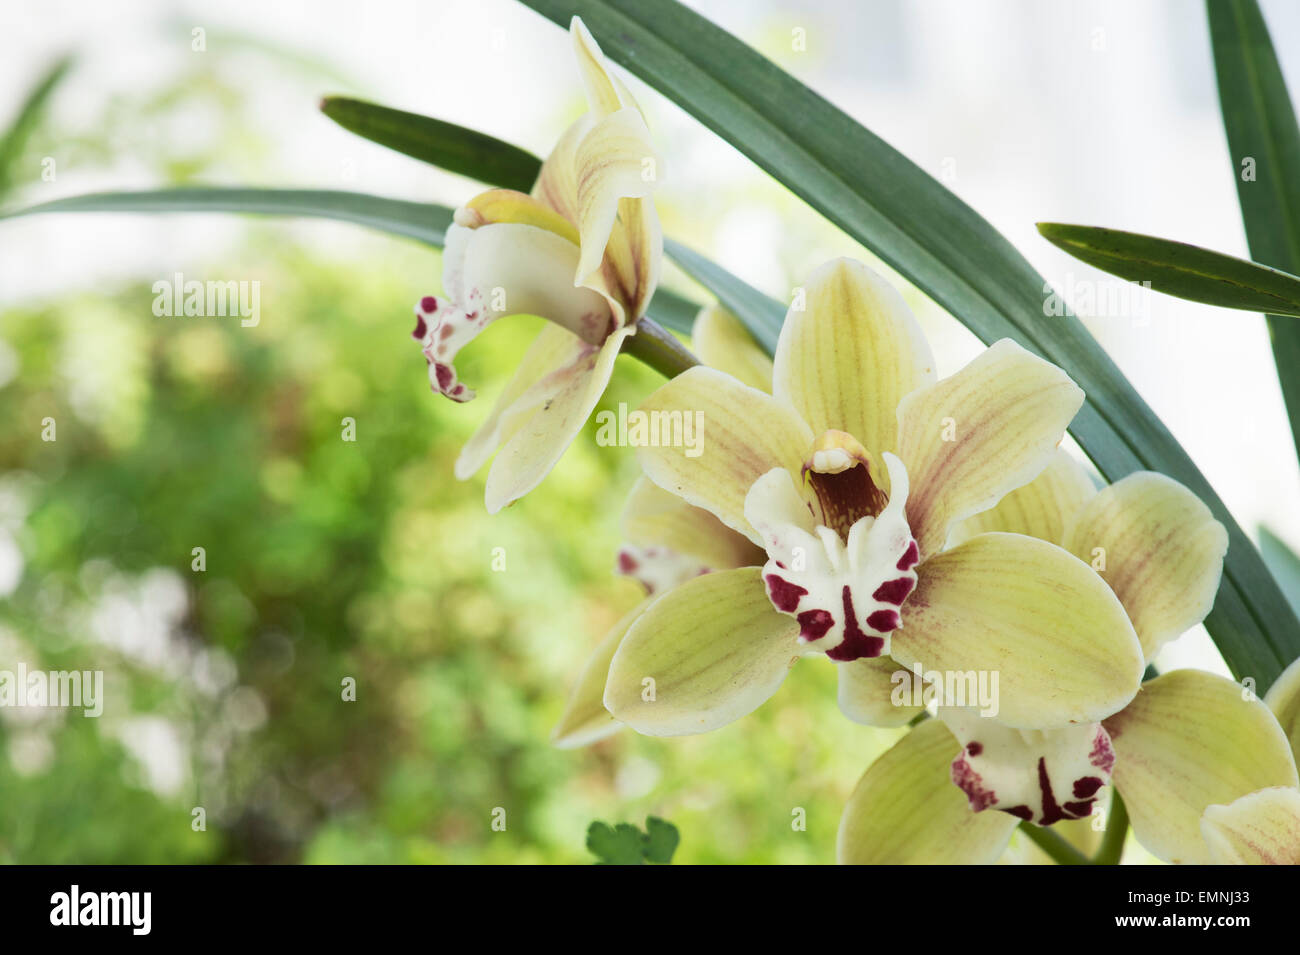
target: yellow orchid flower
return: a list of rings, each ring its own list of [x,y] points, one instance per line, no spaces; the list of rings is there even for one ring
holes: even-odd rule
[[[447,232],[443,260],[443,296],[424,296],[417,304],[414,337],[422,345],[433,390],[456,401],[469,401],[475,394],[457,375],[456,355],[488,325],[509,315],[534,314],[554,322],[540,333],[488,417],[457,459],[454,472],[462,481],[472,475],[500,448],[487,479],[486,504],[493,513],[532,490],[547,475],[586,421],[607,384],[620,346],[635,331],[658,282],[662,255],[662,236],[651,196],[660,166],[638,105],[615,75],[580,18],[573,18],[571,33],[590,111],[569,127],[545,162],[531,195],[505,189],[488,190],[459,207]]]
[[[1205,863],[1215,860],[1204,825],[1238,826],[1236,810],[1227,817],[1209,808],[1229,804],[1261,789],[1296,786],[1296,766],[1285,734],[1269,709],[1246,686],[1197,670],[1176,670],[1149,681],[1126,707],[1099,721],[1041,731],[1012,728],[964,709],[939,708],[940,719],[923,725],[900,741],[867,771],[852,795],[841,822],[837,851],[841,862],[990,862],[997,858],[1022,818],[1039,826],[1089,816],[1109,783],[1124,799],[1136,838],[1157,856],[1168,861]],[[1098,492],[1082,468],[1061,451],[1038,478],[957,529],[955,539],[1010,532],[1056,542],[1090,562],[1123,603],[1148,662],[1164,643],[1200,622],[1214,604],[1227,544],[1226,532],[1192,493],[1167,477],[1147,472],[1134,474]],[[903,801],[948,837],[940,840],[923,831],[909,843]]]
[[[1138,692],[1143,651],[1118,599],[1085,563],[1055,544],[1015,534],[988,532],[945,551],[950,528],[1035,478],[1049,462],[1084,394],[1057,368],[1004,339],[947,380],[936,381],[929,346],[898,292],[863,264],[841,259],[819,269],[797,293],[776,347],[771,394],[710,367],[695,367],[662,386],[641,407],[642,412],[701,414],[705,444],[696,457],[666,446],[639,449],[643,470],[660,488],[709,513],[765,551],[766,563],[694,577],[657,598],[629,627],[611,659],[604,701],[613,716],[647,735],[678,735],[710,731],[750,712],[774,693],[797,658],[820,651],[839,664],[841,708],[854,720],[885,725],[907,722],[917,711],[891,701],[891,681],[900,667],[999,671],[1002,720],[1012,726],[1048,728],[1099,720],[1124,706]]]

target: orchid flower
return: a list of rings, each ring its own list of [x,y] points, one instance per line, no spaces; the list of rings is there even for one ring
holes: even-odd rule
[[[1047,728],[1095,721],[1123,707],[1138,692],[1143,651],[1118,599],[1087,565],[1056,544],[1010,533],[983,533],[945,551],[950,529],[1033,479],[1046,467],[1084,395],[1061,370],[1003,339],[957,373],[937,382],[929,347],[903,299],[887,282],[860,263],[840,259],[819,269],[797,293],[776,347],[771,395],[711,367],[694,367],[661,387],[640,408],[648,414],[700,412],[705,446],[695,458],[674,447],[640,448],[643,471],[656,485],[710,514],[763,550],[766,563],[695,576],[658,597],[633,621],[611,658],[604,702],[615,718],[648,735],[681,735],[711,730],[747,714],[772,695],[798,657],[821,652],[839,665],[841,707],[853,720],[899,726],[920,710],[892,704],[890,680],[901,665],[953,670],[997,670],[1001,679],[1001,717],[1008,725]]]
[[[415,336],[424,351],[432,390],[459,402],[471,400],[475,392],[461,381],[454,362],[459,352],[490,324],[508,315],[536,314],[553,322],[538,335],[488,417],[457,459],[454,473],[464,481],[500,448],[486,482],[486,508],[494,513],[538,486],[587,420],[610,378],[614,361],[625,339],[634,334],[659,279],[663,241],[651,195],[659,166],[642,113],[625,86],[614,75],[596,43],[579,18],[573,18],[571,33],[590,111],[569,127],[544,163],[531,196],[505,188],[486,191],[459,207],[447,232],[443,260],[443,297],[428,295],[417,302]]]
[[[1213,826],[1222,815],[1209,807],[1228,805],[1261,789],[1296,786],[1296,766],[1286,737],[1270,710],[1247,689],[1227,679],[1197,670],[1175,670],[1147,682],[1129,704],[1106,718],[1063,728],[1024,731],[961,709],[939,708],[940,719],[919,726],[870,767],[851,796],[841,823],[837,851],[842,862],[990,862],[997,858],[1022,819],[1041,826],[1090,816],[1107,784],[1122,796],[1138,840],[1159,858],[1176,862],[1209,862],[1214,857],[1203,831],[1203,816]],[[1134,626],[1146,663],[1169,641],[1201,621],[1213,606],[1227,545],[1227,533],[1192,492],[1165,476],[1142,471],[1097,492],[1083,469],[1061,451],[1038,479],[1004,498],[997,507],[965,522],[955,537],[1006,531],[1052,541],[1093,562],[1096,572],[1118,596]],[[1221,825],[1237,825],[1235,810]]]

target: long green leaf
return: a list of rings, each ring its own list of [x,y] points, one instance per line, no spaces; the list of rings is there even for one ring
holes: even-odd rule
[[[25,97],[9,127],[0,136],[0,197],[4,196],[13,186],[17,178],[15,168],[31,136],[39,126],[51,96],[70,71],[74,62],[72,56],[64,56],[51,65]]]
[[[1280,538],[1264,526],[1259,530],[1261,554],[1272,570],[1293,607],[1300,614],[1300,557]]]
[[[94,193],[54,200],[8,213],[0,219],[57,212],[173,213],[216,212],[334,219],[351,222],[439,247],[443,245],[446,228],[451,224],[452,210],[442,206],[378,197],[361,193],[334,190],[268,189],[233,187],[188,187],[153,191]]]
[[[543,160],[517,147],[456,124],[356,100],[327,99],[322,102],[322,111],[348,130],[418,160],[465,175],[494,186],[530,191],[540,170]],[[665,242],[665,253],[689,275],[718,297],[750,330],[769,351],[774,350],[785,310],[780,304],[690,248],[671,240]]]
[[[441,248],[454,211],[444,206],[384,198],[361,193],[329,190],[269,189],[228,187],[194,187],[151,191],[88,194],[55,200],[0,215],[0,219],[55,212],[179,213],[212,212],[323,218],[350,222]],[[657,290],[648,313],[663,326],[688,335],[701,306],[667,289]]]
[[[1152,289],[1176,297],[1220,307],[1300,317],[1300,277],[1249,261],[1181,242],[1107,228],[1057,223],[1038,223],[1039,232],[1055,245],[1092,266],[1132,282],[1147,282]]]
[[[839,109],[717,26],[673,0],[522,0],[560,26],[579,14],[609,55],[687,110],[855,239],[866,245],[987,342],[1009,336],[1066,370],[1089,396],[1071,430],[1107,479],[1115,480],[1139,468],[1163,472],[1182,482],[1206,502],[1229,530],[1230,544],[1223,584],[1207,625],[1232,671],[1267,687],[1290,660],[1300,654],[1300,624],[1256,550],[1182,448],[1076,317],[1045,317],[1043,279],[1013,247],[977,213],[914,164]]]
[[[432,118],[359,100],[340,97],[326,97],[319,106],[323,113],[349,131],[397,151],[459,174],[504,187],[528,192],[537,178],[541,160],[525,150],[480,132]]]
[[[1264,19],[1254,0],[1206,0],[1221,107],[1251,258],[1286,272],[1300,274],[1300,129]],[[1271,315],[1267,317],[1275,360],[1297,450],[1300,455],[1300,323]]]

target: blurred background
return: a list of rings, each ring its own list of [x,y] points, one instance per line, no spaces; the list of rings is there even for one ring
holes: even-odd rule
[[[450,466],[535,330],[529,319],[499,323],[465,354],[461,371],[482,397],[461,407],[429,394],[424,361],[409,337],[412,302],[439,287],[437,252],[345,224],[227,217],[82,215],[0,220],[0,669],[103,669],[107,699],[100,719],[63,709],[0,709],[0,862],[586,862],[586,825],[663,815],[682,829],[677,862],[830,862],[842,804],[865,767],[899,735],[850,725],[835,709],[833,664],[799,666],[775,699],[752,716],[705,737],[658,741],[624,733],[582,751],[558,752],[547,741],[581,663],[604,631],[640,598],[637,586],[611,574],[622,501],[637,472],[631,449],[596,447],[591,425],[540,489],[493,519],[482,508],[482,478],[456,483]],[[0,10],[0,130],[8,127],[32,87],[65,55],[72,63],[0,172],[0,210],[97,190],[203,183],[338,188],[457,205],[480,187],[353,137],[316,112],[321,94],[348,94],[476,127],[544,155],[584,102],[565,33],[508,0],[409,2],[8,2]],[[955,190],[1014,241],[1067,299],[1109,281],[1037,238],[1040,219],[1116,226],[1247,254],[1214,84],[1202,3],[842,0],[729,3],[691,3],[840,105]],[[1080,314],[1202,468],[1242,524],[1300,545],[1300,482],[1262,319],[1153,296],[1125,315]],[[778,299],[830,255],[869,256],[674,106],[632,79],[669,166],[658,199],[666,233],[690,242]],[[260,282],[262,320],[154,317],[152,284],[179,272],[188,278]],[[916,292],[908,291],[947,375],[978,352],[976,339]],[[1300,7],[1262,3],[1293,91],[1300,66]],[[639,403],[659,379],[623,358],[602,406]],[[1202,630],[1167,649],[1160,662],[1226,671]],[[669,268],[664,282],[704,302],[705,294]],[[1037,850],[1016,838],[1007,861],[1037,861]],[[356,702],[341,700],[341,681],[356,679]],[[42,441],[43,419],[57,420],[57,441]],[[345,417],[355,419],[356,442],[340,440]],[[205,549],[206,570],[191,569],[194,547]]]

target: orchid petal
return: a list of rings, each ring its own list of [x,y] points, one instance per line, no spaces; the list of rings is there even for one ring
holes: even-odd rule
[[[626,107],[639,108],[626,89],[610,70],[609,63],[596,41],[580,17],[574,16],[570,24],[570,33],[583,84],[591,111],[601,118]]]
[[[603,697],[611,660],[628,630],[647,608],[650,602],[647,598],[625,615],[612,627],[593,650],[584,664],[559,722],[551,733],[553,745],[564,749],[581,747],[605,738],[620,729],[624,725],[613,718],[604,706]]]
[[[995,507],[968,518],[954,529],[954,542],[958,543],[981,533],[999,531],[1035,537],[1056,544],[1062,544],[1069,524],[1087,501],[1096,494],[1096,487],[1087,471],[1066,452],[1058,447],[1047,468],[1031,482],[1008,493]]]
[[[1293,754],[1298,764],[1300,764],[1300,658],[1291,663],[1275,681],[1269,689],[1264,698],[1265,703],[1273,713],[1289,739]]]
[[[1137,691],[1143,670],[1142,650],[1120,602],[1094,571],[1060,547],[1027,536],[989,532],[921,563],[917,588],[903,609],[903,627],[893,633],[891,655],[903,666],[923,665],[929,671],[997,673],[1000,688],[997,718],[1013,728],[1046,729],[1103,719],[1129,702]]]
[[[575,351],[570,362],[553,372],[517,400],[533,409],[526,419],[509,422],[513,433],[505,442],[492,464],[486,485],[486,505],[489,513],[495,513],[535,488],[549,473],[590,416],[610,378],[615,360],[625,338],[635,332],[635,325],[612,332],[601,346],[587,345]],[[539,406],[533,398],[544,393],[549,396]]]
[[[1219,585],[1228,541],[1227,532],[1200,500],[1179,483],[1161,474],[1139,471],[1101,490],[1080,512],[1064,546],[1094,566],[1120,598],[1138,634],[1148,661],[1168,642],[1200,622],[1212,608]]]
[[[657,281],[657,268],[662,255],[662,238],[652,204],[648,209],[637,203],[619,200],[649,200],[656,185],[661,161],[656,154],[643,118],[635,108],[625,108],[602,118],[591,126],[576,146],[574,156],[578,206],[577,224],[580,235],[581,256],[574,278],[575,284],[581,284],[600,267],[617,218],[635,217],[635,231],[644,241],[638,244],[642,266],[656,274],[637,274],[637,293],[627,297],[635,310],[627,317],[638,318]]]
[[[1008,338],[997,342],[955,375],[906,396],[899,408],[899,452],[912,481],[907,516],[924,558],[943,548],[952,524],[994,506],[1005,494],[1032,481],[1051,461],[1054,450],[1084,399],[1084,394],[1061,369],[1027,352]]]
[[[800,652],[796,643],[797,624],[773,609],[767,599],[756,567],[715,572],[692,579],[656,599],[633,625],[612,659],[604,698],[605,706],[614,716],[647,736],[673,736],[703,733],[727,724],[753,711],[775,693]]]
[[[717,304],[704,307],[695,318],[691,334],[691,345],[702,363],[722,371],[751,387],[768,392],[772,390],[773,362],[737,317],[725,308]]]
[[[1213,864],[1300,865],[1300,790],[1282,787],[1272,787],[1244,796],[1227,805],[1212,805],[1206,808],[1199,826]]]
[[[761,545],[762,541],[744,517],[745,496],[756,480],[772,468],[781,467],[798,474],[813,437],[806,423],[785,404],[714,369],[695,366],[665,384],[646,399],[639,410],[654,418],[657,413],[690,415],[700,423],[701,444],[697,449],[674,447],[641,447],[637,453],[645,473],[653,482],[695,506],[708,510],[725,524]]]
[[[1266,706],[1233,681],[1200,670],[1174,670],[1144,684],[1141,692],[1126,709],[1104,721],[1117,756],[1113,779],[1128,808],[1135,836],[1149,851],[1169,862],[1206,864],[1210,857],[1199,826],[1207,806],[1230,803],[1256,790],[1276,786],[1297,786],[1297,771],[1286,737]]]
[[[663,490],[642,476],[634,485],[623,511],[622,530],[625,543],[619,557],[620,572],[639,578],[651,593],[666,590],[685,579],[670,580],[665,587],[665,575],[658,570],[658,565],[670,561],[691,569],[689,577],[702,572],[761,565],[766,559],[764,553],[744,536],[728,528],[710,513],[690,505],[675,495]]]
[[[586,344],[559,325],[546,324],[528,348],[511,378],[498,398],[489,416],[464,446],[455,464],[455,476],[460,480],[466,480],[479,470],[499,447],[515,433],[533,411],[552,397],[563,385],[564,375],[555,375],[588,349]]]
[[[962,748],[941,721],[931,720],[921,723],[872,764],[857,785],[844,810],[837,838],[837,860],[842,864],[986,864],[994,862],[1008,844],[1019,820],[1005,813],[973,813],[968,807],[966,797],[949,779],[949,765]]]
[[[921,329],[900,294],[888,281],[860,262],[839,258],[814,271],[786,316],[777,346],[773,378],[773,394],[795,407],[818,435],[827,430],[847,431],[874,455],[896,451],[898,443],[898,404],[905,395],[935,380],[934,361]]]
[[[891,727],[905,725],[925,710],[923,705],[910,703],[913,697],[911,693],[912,675],[889,657],[859,659],[838,664],[838,703],[844,715],[855,722],[870,726]]]

